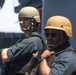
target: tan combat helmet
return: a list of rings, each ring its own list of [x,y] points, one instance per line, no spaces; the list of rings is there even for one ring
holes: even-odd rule
[[[35,22],[40,22],[40,18],[38,10],[36,8],[29,6],[25,7],[23,7],[20,11],[19,13],[19,17],[24,17],[29,18],[33,18],[37,21]]]
[[[72,37],[72,25],[69,19],[63,16],[53,16],[51,17],[47,20],[46,25],[44,29],[44,30],[49,29],[55,29],[62,30],[66,33],[68,37]]]

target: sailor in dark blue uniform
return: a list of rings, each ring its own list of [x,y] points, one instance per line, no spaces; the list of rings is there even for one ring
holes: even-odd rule
[[[42,39],[38,33],[37,30],[37,28],[40,23],[40,19],[38,10],[36,8],[28,6],[29,7],[25,7],[20,10],[19,15],[19,22],[21,30],[24,32],[25,38],[24,39],[20,39],[17,43],[16,41],[16,44],[11,46],[11,47],[3,49],[2,50],[1,54],[2,60],[3,63],[8,65],[6,65],[6,70],[8,74],[6,75],[10,74],[8,75],[18,75],[17,71],[18,72],[27,62],[28,64],[28,62],[32,56],[32,54],[38,51],[43,49],[44,48],[43,45]],[[0,74],[0,75],[4,75],[2,74],[4,73]],[[23,74],[18,74],[21,75]]]
[[[44,29],[45,31],[45,35],[47,40],[47,44],[49,48],[49,49],[44,51],[38,59],[40,63],[39,64],[39,71],[40,75],[76,75],[75,70],[76,72],[76,52],[72,47],[69,41],[69,38],[73,37],[72,36],[72,27],[71,23],[69,19],[63,16],[60,16],[56,15],[58,16],[53,16],[48,19],[46,25]],[[52,56],[54,53],[56,57],[54,58],[53,59]],[[47,61],[47,57],[48,58],[51,57],[51,59],[49,59],[49,61]],[[52,58],[53,62],[51,65],[51,60]]]

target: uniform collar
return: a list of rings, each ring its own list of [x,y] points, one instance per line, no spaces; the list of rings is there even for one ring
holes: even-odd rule
[[[36,31],[32,31],[34,32],[31,32],[29,36],[25,38],[28,38],[32,36],[36,36],[34,35],[39,36],[41,35]]]

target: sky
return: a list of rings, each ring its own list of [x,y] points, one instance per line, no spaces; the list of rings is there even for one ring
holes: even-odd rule
[[[21,33],[22,31],[21,32],[20,27],[18,23],[17,24],[18,18],[18,13],[14,13],[14,6],[15,6],[19,5],[18,0],[5,0],[5,2],[2,8],[1,10],[0,8],[0,32],[10,32]]]

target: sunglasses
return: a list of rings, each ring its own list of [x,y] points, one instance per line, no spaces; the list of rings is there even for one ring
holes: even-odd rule
[[[54,32],[48,33],[50,32],[46,32],[45,35],[47,37],[51,36],[52,37],[56,37],[57,35],[58,34]]]

